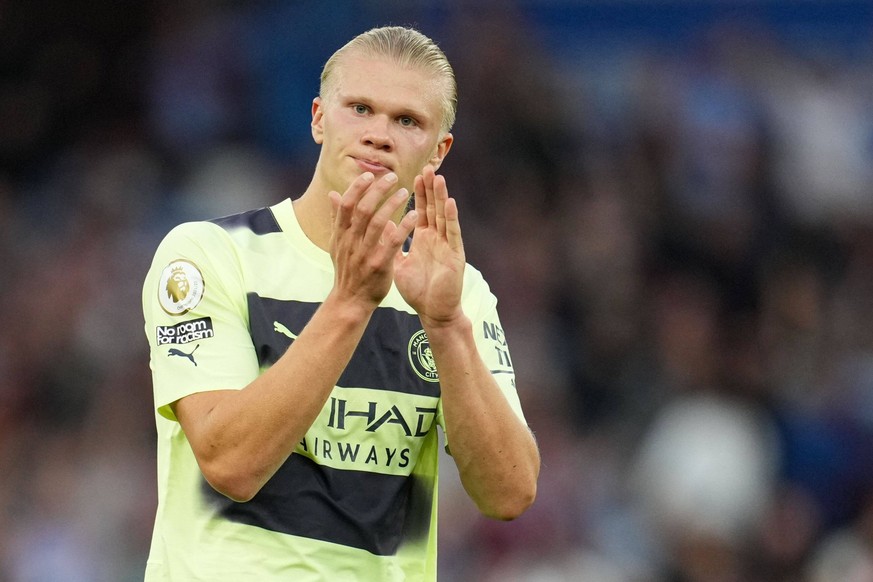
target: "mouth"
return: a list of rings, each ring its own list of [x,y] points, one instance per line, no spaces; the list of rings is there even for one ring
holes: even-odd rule
[[[375,175],[384,174],[391,171],[391,167],[379,161],[364,158],[352,157],[355,162],[362,170],[371,172]]]

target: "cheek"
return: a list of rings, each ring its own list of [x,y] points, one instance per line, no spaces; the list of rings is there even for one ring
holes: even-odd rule
[[[414,157],[418,160],[422,161],[422,165],[431,159],[435,155],[436,149],[436,144],[428,135],[413,135],[408,142],[409,151],[415,151]]]
[[[322,137],[325,144],[336,144],[349,142],[354,132],[354,126],[347,117],[343,116],[342,112],[333,112],[333,115],[325,115],[323,123],[323,132]]]

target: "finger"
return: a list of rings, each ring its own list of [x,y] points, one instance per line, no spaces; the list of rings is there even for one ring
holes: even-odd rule
[[[448,198],[445,202],[444,206],[445,210],[445,230],[446,238],[450,248],[454,251],[459,252],[463,254],[463,242],[462,238],[459,218],[459,214],[456,201],[452,198]]]
[[[434,195],[436,222],[437,232],[442,235],[446,235],[446,202],[448,199],[447,185],[443,176],[438,175],[434,177],[433,189]]]
[[[418,215],[416,226],[427,227],[426,202],[426,193],[424,183],[424,179],[422,175],[415,176],[414,185],[414,208],[417,212],[417,217]]]
[[[391,239],[393,249],[395,268],[405,257],[402,247],[405,242],[412,234],[420,219],[420,213],[415,210],[411,210],[403,217],[401,221],[397,224]]]
[[[403,256],[403,245],[412,233],[418,220],[418,213],[414,210],[409,210],[397,224],[392,221],[388,221],[382,229],[380,236],[380,244],[375,248],[378,259],[378,262],[385,264],[392,259],[396,262],[398,256]]]
[[[434,178],[435,176],[433,167],[430,165],[426,165],[422,174],[426,199],[426,206],[427,224],[430,226],[436,226],[436,205],[434,195]]]
[[[380,258],[381,261],[387,261],[400,255],[402,256],[402,247],[413,231],[416,225],[418,218],[418,214],[414,209],[404,215],[400,222],[396,224],[390,221],[385,224],[380,237],[382,244],[379,248]]]
[[[412,210],[406,213],[398,225],[398,234],[401,245],[407,240],[412,233],[420,217],[418,211]]]
[[[365,172],[352,181],[352,182],[341,197],[337,208],[336,223],[337,227],[348,228],[352,225],[352,218],[362,196],[374,181],[376,177],[370,172]]]
[[[393,216],[408,202],[409,197],[409,193],[407,189],[401,188],[385,201],[382,205],[376,212],[370,221],[363,239],[364,244],[372,246],[383,240],[383,233],[387,224],[392,221]]]
[[[391,200],[390,192],[396,184],[398,179],[397,175],[392,172],[387,174],[381,178],[372,182],[367,188],[361,197],[356,206],[352,217],[353,229],[363,236],[369,231],[371,223],[377,211],[386,201]]]

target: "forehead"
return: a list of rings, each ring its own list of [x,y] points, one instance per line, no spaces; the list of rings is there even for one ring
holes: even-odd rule
[[[370,100],[389,106],[419,110],[436,118],[441,117],[441,109],[443,85],[438,77],[426,68],[403,66],[386,57],[374,57],[352,52],[338,60],[331,90],[341,98],[358,98]]]

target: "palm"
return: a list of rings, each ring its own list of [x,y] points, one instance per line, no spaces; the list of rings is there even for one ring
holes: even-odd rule
[[[397,257],[394,276],[395,284],[406,302],[417,311],[421,317],[436,321],[446,321],[456,316],[460,308],[465,260],[455,202],[448,197],[444,179],[435,176],[432,168],[428,167],[415,183],[415,201],[418,218],[409,254]]]
[[[417,230],[409,254],[397,266],[395,272],[395,282],[403,298],[421,315],[437,319],[451,314],[460,301],[461,286],[458,281],[463,278],[464,257],[451,250],[444,240],[440,240],[437,233],[427,230]]]

